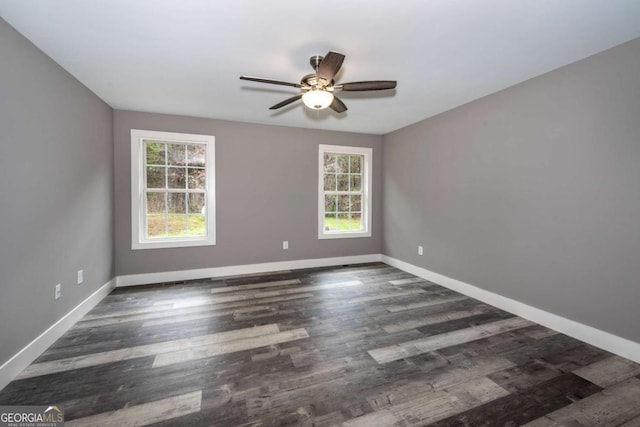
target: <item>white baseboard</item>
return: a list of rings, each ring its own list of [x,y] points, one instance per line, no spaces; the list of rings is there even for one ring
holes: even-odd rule
[[[69,329],[104,298],[115,288],[116,280],[112,279],[97,290],[40,335],[1,366],[0,367],[0,391],[5,387],[21,372],[37,358]]]
[[[117,286],[129,286],[176,281],[259,273],[285,270],[365,263],[381,261],[381,254],[364,255],[287,261],[209,268],[166,272],[118,276],[105,284],[45,331],[0,367],[0,390],[7,386],[13,379],[36,359],[69,329],[113,290]]]
[[[380,262],[382,256],[378,254],[365,255],[285,261],[217,267],[198,269],[129,275],[117,276],[117,286],[121,287],[188,280],[202,279],[247,274],[262,273],[285,270],[311,268],[374,262]]]
[[[381,261],[387,264],[483,302],[524,318],[610,352],[634,361],[640,364],[640,343],[635,342],[592,327],[537,308],[515,300],[508,298],[460,281],[382,254]]]
[[[376,262],[382,262],[509,312],[636,362],[640,363],[640,344],[629,340],[497,294],[382,254],[365,255],[275,262],[145,274],[118,276],[101,287],[34,340],[0,367],[0,390],[6,386],[25,368],[31,363],[116,287],[208,278],[298,269]]]

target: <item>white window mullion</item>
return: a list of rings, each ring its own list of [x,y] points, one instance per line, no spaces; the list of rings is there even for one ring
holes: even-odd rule
[[[168,225],[169,219],[168,214],[169,216],[169,204],[168,191],[169,187],[168,178],[168,173],[169,169],[168,164],[168,146],[165,142],[164,147],[164,155],[165,159],[163,167],[164,173],[164,207],[165,205],[164,213],[165,237],[169,237],[169,229]]]
[[[168,196],[168,192],[164,191],[164,203],[165,207],[164,211],[165,237],[168,237],[168,233],[169,229],[168,227],[169,217],[168,219],[169,211],[169,207],[168,202],[169,204]]]

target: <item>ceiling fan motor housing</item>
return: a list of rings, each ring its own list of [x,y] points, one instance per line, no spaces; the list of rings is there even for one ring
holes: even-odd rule
[[[310,89],[314,89],[316,88],[321,89],[321,88],[325,89],[332,90],[333,86],[333,79],[329,82],[319,77],[316,73],[306,75],[302,78],[300,82],[303,86],[303,90],[307,87]]]

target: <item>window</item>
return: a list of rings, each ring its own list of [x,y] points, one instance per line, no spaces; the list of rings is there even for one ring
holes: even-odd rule
[[[215,181],[214,136],[162,132],[131,129],[132,198],[132,249],[162,248],[209,245],[215,245]]]
[[[372,149],[368,148],[324,145],[319,145],[319,232],[318,237],[322,239],[331,238],[366,237],[371,236],[371,202],[370,193],[371,189]]]

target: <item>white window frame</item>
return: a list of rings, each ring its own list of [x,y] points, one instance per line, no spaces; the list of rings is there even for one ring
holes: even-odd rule
[[[333,239],[348,238],[371,237],[371,217],[372,203],[371,199],[372,183],[372,175],[373,149],[368,147],[340,146],[319,144],[318,169],[318,239]],[[339,154],[364,155],[364,161],[361,166],[363,175],[362,182],[362,222],[365,230],[342,230],[328,231],[324,230],[324,224],[325,216],[324,207],[325,201],[324,178],[324,153]]]
[[[203,135],[131,129],[131,210],[132,232],[132,250],[160,248],[171,248],[216,245],[215,207],[215,137],[211,135]],[[205,186],[206,192],[205,211],[207,226],[207,236],[174,237],[146,239],[146,203],[145,199],[146,173],[146,154],[144,148],[144,141],[149,139],[174,143],[197,143],[206,145],[205,164]]]

